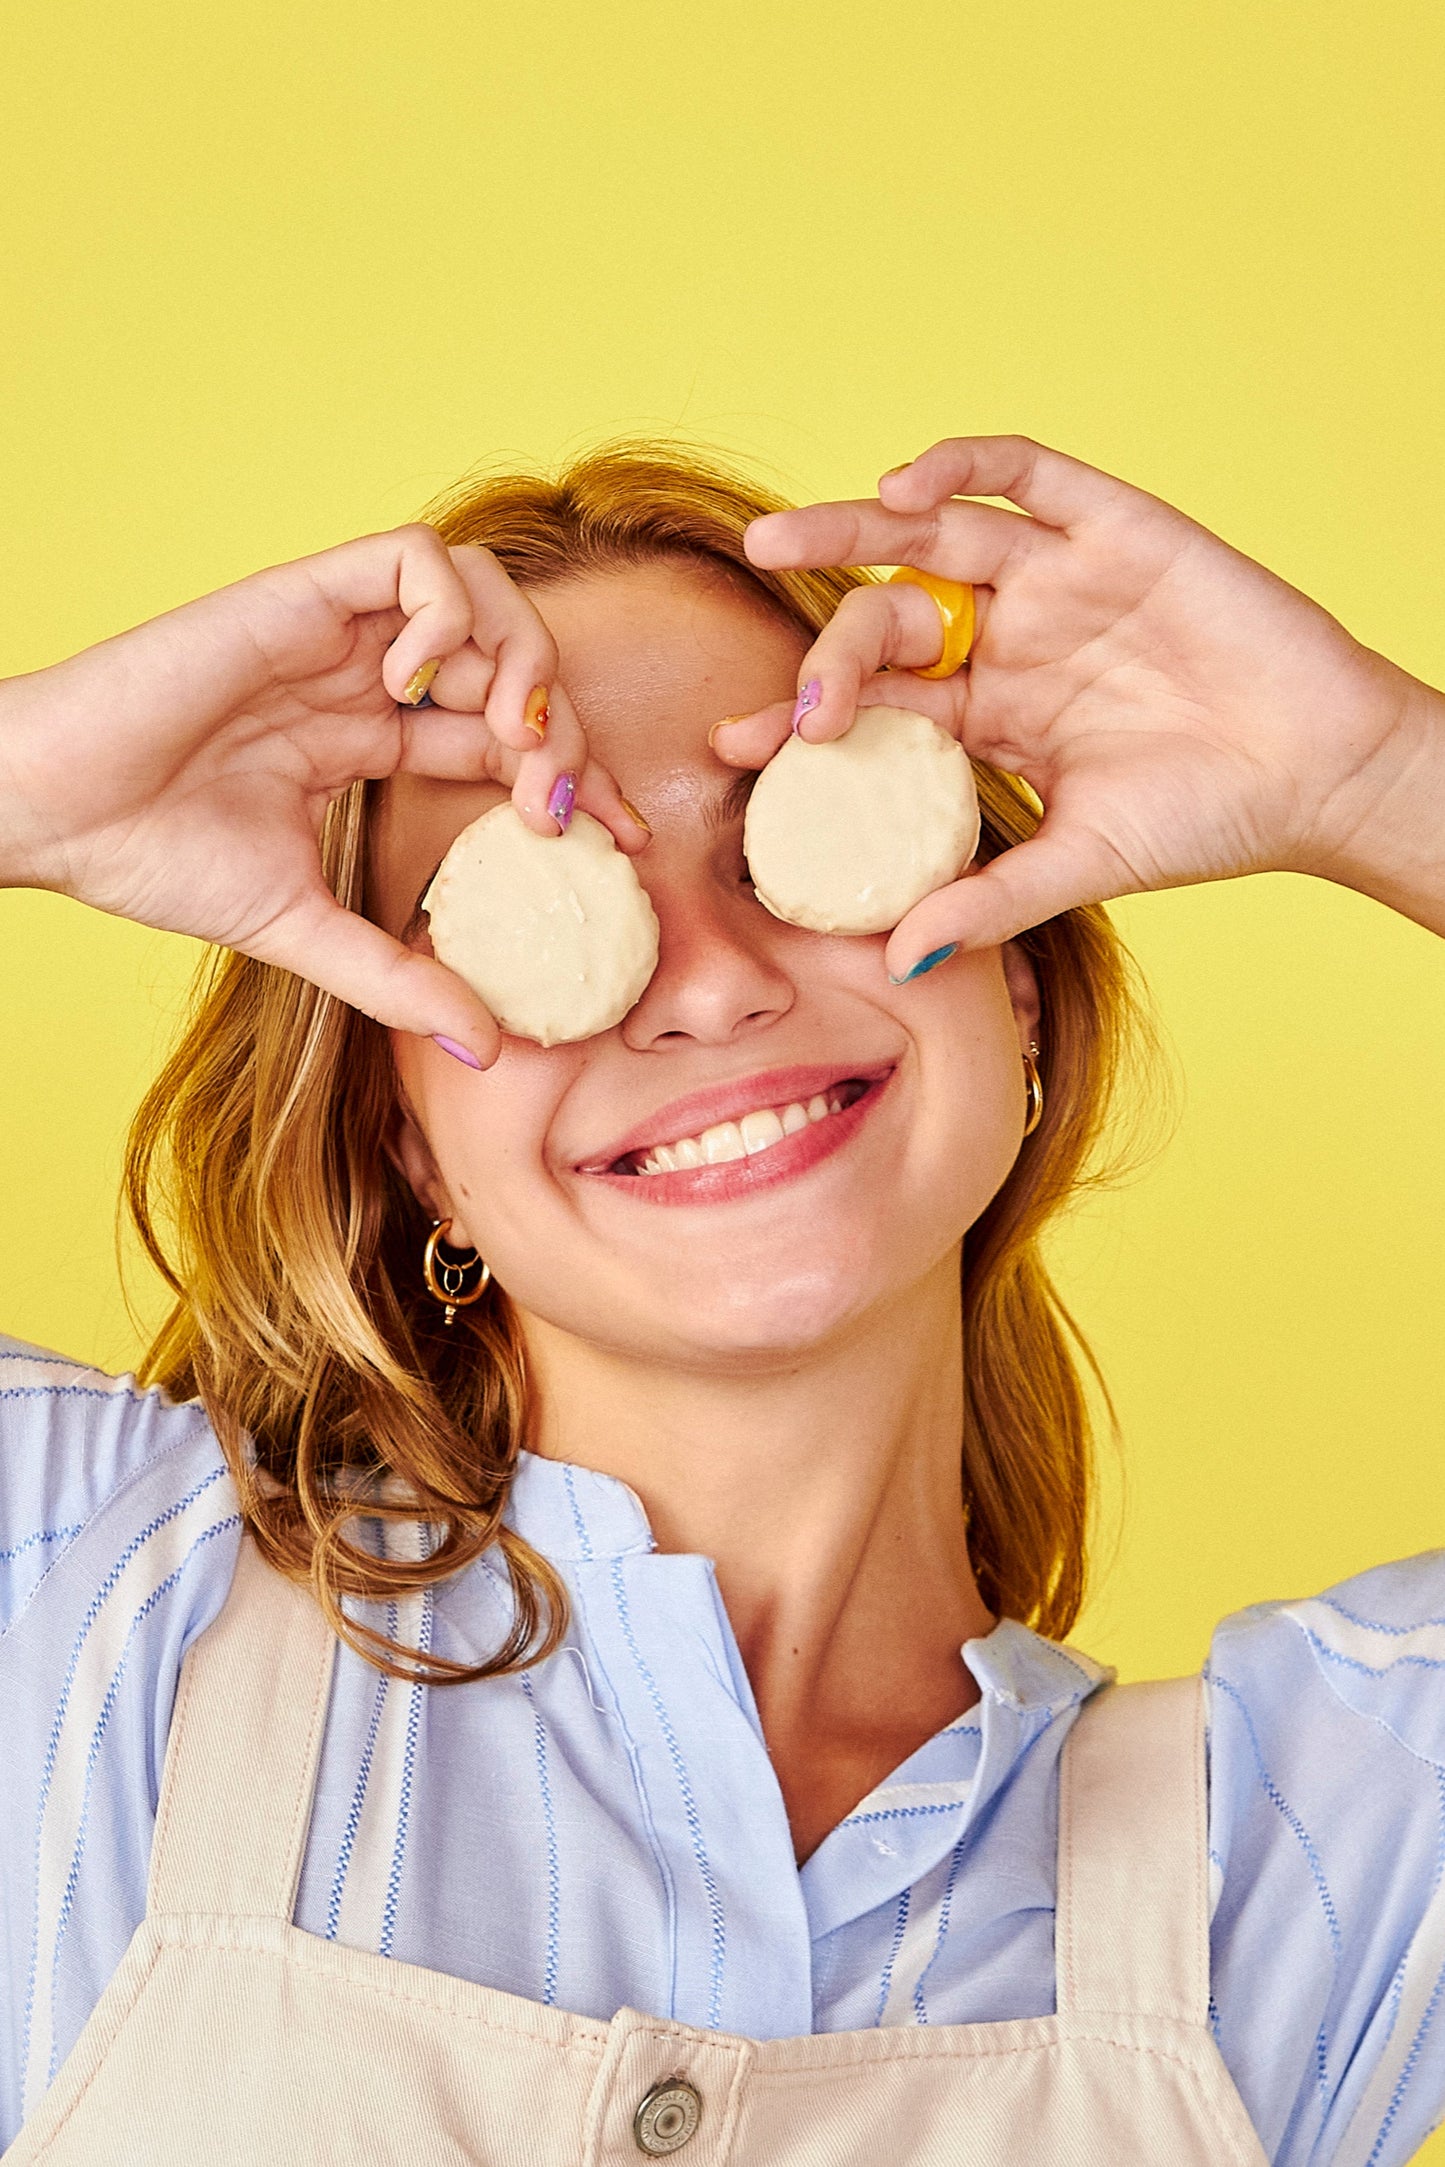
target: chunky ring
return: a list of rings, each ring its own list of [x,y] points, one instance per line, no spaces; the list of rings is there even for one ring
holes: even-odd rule
[[[926,679],[942,679],[955,674],[968,658],[974,635],[976,618],[974,589],[971,584],[943,578],[909,566],[900,566],[891,573],[889,583],[904,583],[916,585],[928,593],[938,609],[943,631],[943,650],[938,661],[926,667],[912,666],[912,673]]]

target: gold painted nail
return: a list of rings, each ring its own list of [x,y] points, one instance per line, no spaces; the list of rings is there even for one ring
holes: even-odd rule
[[[424,663],[416,670],[403,689],[401,696],[401,703],[413,707],[419,706],[427,696],[440,668],[440,657]]]
[[[524,724],[540,741],[545,739],[550,718],[548,686],[538,684],[528,696],[524,712]]]
[[[632,803],[623,796],[621,802],[625,810],[633,821],[647,834],[651,837],[652,831],[650,825]]]
[[[709,748],[713,748],[716,732],[723,728],[746,718],[740,715],[729,715],[722,718],[711,726],[707,734],[707,740]]]

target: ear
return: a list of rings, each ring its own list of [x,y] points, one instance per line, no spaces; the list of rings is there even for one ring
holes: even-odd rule
[[[405,1180],[428,1218],[433,1221],[452,1220],[446,1247],[463,1249],[475,1246],[452,1201],[429,1144],[413,1110],[404,1094],[399,1094],[383,1140],[387,1156]]]
[[[1037,980],[1033,966],[1023,948],[1015,941],[1004,942],[1001,952],[1005,979],[1019,1034],[1021,1052],[1026,1052],[1031,1042],[1037,1042],[1041,1013],[1041,1004]]]

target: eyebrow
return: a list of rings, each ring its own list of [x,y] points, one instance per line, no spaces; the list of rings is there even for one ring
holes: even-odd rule
[[[720,835],[743,819],[754,787],[758,779],[759,771],[743,771],[733,779],[726,789],[711,799],[704,809],[703,819],[706,832],[711,838]]]

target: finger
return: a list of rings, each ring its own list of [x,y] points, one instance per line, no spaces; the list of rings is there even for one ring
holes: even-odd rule
[[[444,707],[431,707],[414,715],[403,708],[402,749],[394,771],[456,781],[494,780],[512,786],[521,756],[500,744],[478,713],[454,713]]]
[[[497,673],[496,657],[482,652],[473,638],[444,660],[430,687],[430,698],[433,705],[471,713],[480,716],[485,712]]]
[[[608,828],[619,848],[629,855],[639,855],[651,840],[652,832],[642,815],[625,799],[610,772],[595,759],[590,759],[582,772],[577,785],[576,807],[590,814]]]
[[[543,737],[539,740],[532,732],[523,733],[530,748],[519,757],[512,799],[525,823],[540,835],[553,836],[567,829],[577,800],[578,787],[589,761],[587,741],[579,718],[564,688],[555,684],[550,691]]]
[[[446,547],[433,528],[417,523],[385,533],[361,538],[303,561],[302,568],[333,606],[355,616],[399,607],[408,619],[388,648],[382,667],[383,682],[389,695],[401,704],[415,704],[417,675],[464,644],[472,632],[473,604]]]
[[[501,1034],[489,1011],[461,979],[432,958],[404,946],[373,923],[340,905],[326,890],[319,890],[309,901],[288,912],[245,950],[260,960],[288,969],[386,1026],[423,1036],[444,1037],[465,1048],[479,1067],[490,1066],[500,1050]]]
[[[1064,911],[1138,891],[1140,883],[1107,841],[1091,832],[1061,826],[1051,835],[1044,825],[1032,838],[1011,848],[949,886],[936,890],[911,910],[888,939],[886,965],[895,982],[904,979],[919,959],[953,943],[965,949],[993,948]]]
[[[1023,436],[945,439],[879,480],[879,496],[900,515],[925,513],[949,499],[960,496],[1004,497],[1051,528],[1066,530],[1113,506],[1129,486],[1096,469]]]
[[[495,665],[485,704],[487,722],[502,742],[525,754],[543,740],[548,728],[547,712],[558,663],[556,643],[532,601],[517,587],[492,553],[479,545],[463,545],[450,553],[472,599],[474,610],[473,645]]]
[[[760,769],[767,763],[791,735],[795,702],[790,700],[777,703],[746,716],[725,718],[713,725],[709,732],[708,743],[715,756],[729,766],[745,769]]]
[[[873,705],[901,707],[927,715],[956,736],[961,736],[968,681],[962,676],[942,681],[929,681],[895,668],[864,680],[857,693],[857,708]],[[709,748],[724,764],[741,769],[761,769],[792,735],[796,701],[783,701],[746,716],[724,718],[709,731]],[[815,714],[806,716],[802,731],[811,736]],[[842,733],[834,728],[826,734],[835,737]]]
[[[948,501],[904,512],[870,499],[816,504],[767,515],[750,523],[743,542],[750,561],[762,568],[908,564],[949,578],[994,585],[1012,560],[1039,541],[1039,530],[1031,520],[998,507]]]
[[[936,662],[943,651],[943,630],[939,609],[925,590],[913,585],[866,585],[847,594],[808,652],[799,669],[800,709],[806,700],[809,708],[795,722],[798,734],[815,743],[841,737],[851,725],[866,686],[872,702],[920,709],[956,732],[961,728],[967,681],[963,675],[930,682],[914,678],[874,686],[872,681],[883,668],[904,672]]]

